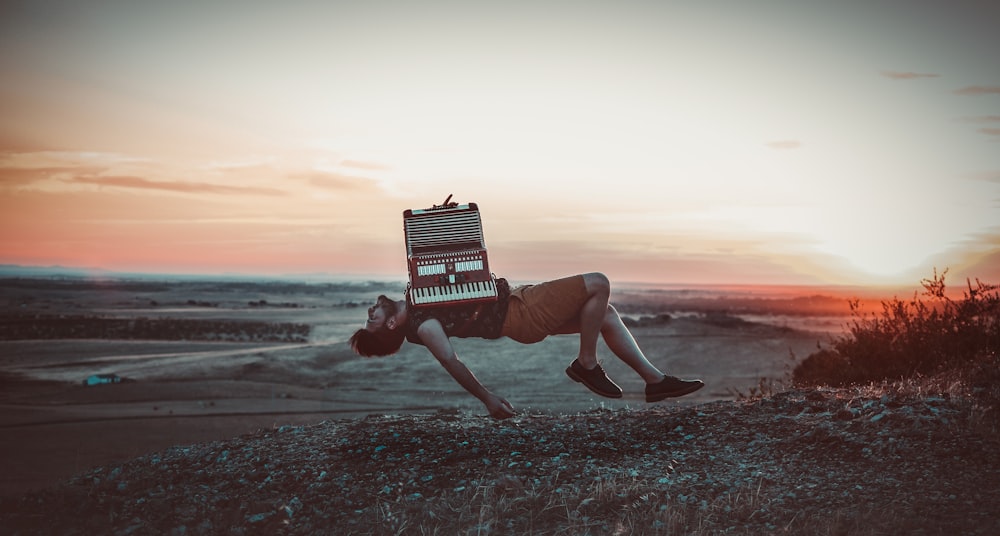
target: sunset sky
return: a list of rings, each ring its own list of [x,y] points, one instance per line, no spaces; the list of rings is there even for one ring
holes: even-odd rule
[[[162,2],[4,1],[0,20],[0,264],[73,266],[154,273],[333,274],[406,278],[401,212],[445,200],[479,203],[492,268],[500,275],[524,281],[599,269],[616,280],[670,283],[915,284],[935,267],[1000,283],[1000,3],[955,1],[666,1]]]

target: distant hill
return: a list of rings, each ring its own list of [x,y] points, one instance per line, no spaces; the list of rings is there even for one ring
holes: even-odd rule
[[[363,281],[405,284],[405,275],[391,277],[368,274],[343,274],[321,273],[279,274],[274,275],[230,272],[226,273],[181,273],[123,272],[97,268],[69,267],[56,265],[48,266],[28,266],[9,264],[0,264],[0,278],[87,278],[196,281],[229,281],[252,282],[287,281],[324,283],[345,283]]]
[[[0,277],[113,277],[115,273],[107,270],[92,268],[88,268],[66,267],[57,265],[47,266],[28,266],[5,264],[0,264]]]

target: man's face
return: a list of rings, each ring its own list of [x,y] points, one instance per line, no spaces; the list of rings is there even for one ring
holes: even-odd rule
[[[396,303],[384,295],[380,295],[373,306],[368,309],[368,318],[365,325],[366,330],[372,332],[378,331],[384,327],[387,320],[396,315],[397,311]]]

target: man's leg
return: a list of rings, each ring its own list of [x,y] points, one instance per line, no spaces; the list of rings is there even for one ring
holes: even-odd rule
[[[575,320],[562,328],[561,333],[579,333],[580,343],[578,357],[566,370],[567,375],[574,380],[583,384],[599,395],[611,398],[621,398],[622,389],[610,379],[599,365],[597,358],[597,342],[609,306],[610,292],[610,284],[605,275],[598,273],[583,274],[584,286],[587,294]]]
[[[580,341],[578,359],[585,369],[592,369],[598,364],[597,355],[597,341],[602,328],[609,305],[610,293],[610,282],[604,274],[598,273],[589,273],[583,275],[585,287],[588,296],[579,313],[579,324],[574,328],[579,331]]]
[[[658,401],[668,397],[681,396],[699,389],[704,385],[700,380],[682,380],[666,375],[649,362],[615,308],[610,303],[610,282],[604,274],[600,273],[584,274],[585,287],[590,296],[581,308],[578,325],[566,327],[568,333],[578,329],[580,336],[580,349],[578,361],[583,368],[591,370],[597,366],[597,335],[601,334],[612,353],[636,372],[647,383],[646,392],[647,401]],[[604,376],[602,369],[599,376]],[[567,371],[575,379],[574,375]]]
[[[658,382],[664,378],[665,374],[649,362],[615,308],[609,304],[602,326],[601,332],[607,345],[613,354],[638,373],[641,378],[648,384]]]
[[[597,364],[597,347],[598,335],[602,335],[611,352],[633,369],[648,383],[659,382],[665,375],[649,362],[622,321],[616,309],[610,305],[610,281],[603,273],[589,273],[584,275],[585,287],[589,295],[588,299],[581,308],[578,325],[566,327],[568,332],[579,332],[580,338],[579,362],[587,369],[593,369]]]

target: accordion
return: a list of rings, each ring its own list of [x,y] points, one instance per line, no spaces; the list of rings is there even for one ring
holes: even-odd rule
[[[403,212],[404,231],[407,254],[409,282],[408,289],[411,303],[415,306],[440,306],[497,300],[495,277],[490,272],[478,206],[474,203],[465,204],[449,203],[450,195],[443,205],[436,205],[428,209],[410,209]]]

